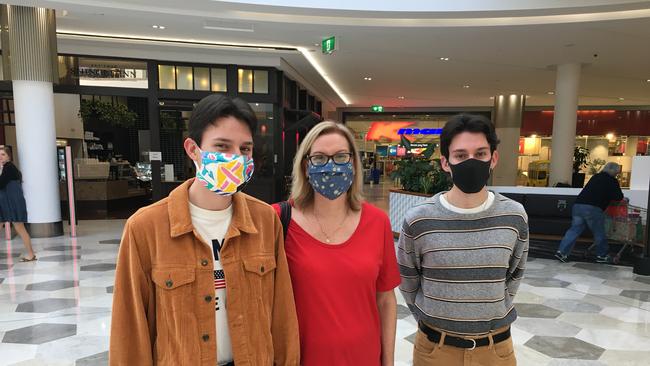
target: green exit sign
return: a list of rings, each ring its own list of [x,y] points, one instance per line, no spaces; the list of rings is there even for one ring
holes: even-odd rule
[[[331,36],[333,37],[329,37],[322,40],[322,53],[325,54],[330,54],[334,52],[337,48],[336,49],[337,46],[335,36]]]
[[[383,112],[384,110],[383,106],[379,105],[373,105],[371,108],[372,112]]]

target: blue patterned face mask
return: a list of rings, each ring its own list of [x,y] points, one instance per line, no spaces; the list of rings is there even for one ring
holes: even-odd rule
[[[327,198],[333,200],[339,197],[343,194],[347,192],[353,183],[354,175],[352,164],[351,162],[342,165],[336,164],[331,159],[328,163],[322,166],[315,166],[308,162],[308,171],[309,181],[315,191]]]

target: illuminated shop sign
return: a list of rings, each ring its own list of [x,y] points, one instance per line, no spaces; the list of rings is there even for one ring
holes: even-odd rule
[[[435,128],[414,128],[413,126],[417,122],[372,122],[365,140],[372,141],[376,141],[383,138],[395,141],[400,140],[401,135],[440,135],[443,129]]]

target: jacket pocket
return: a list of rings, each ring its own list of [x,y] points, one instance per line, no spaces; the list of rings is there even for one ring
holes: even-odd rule
[[[156,286],[156,291],[157,307],[161,308],[166,311],[180,311],[187,310],[187,306],[189,306],[191,301],[191,285],[195,280],[195,270],[184,268],[154,268],[152,271],[152,280]]]
[[[192,289],[195,278],[195,272],[194,268],[160,267],[152,269],[152,280],[155,284],[156,308],[156,327],[157,333],[155,358],[160,365],[173,364],[182,364],[188,353],[188,335],[192,333],[192,322],[188,322],[188,316],[193,315]]]

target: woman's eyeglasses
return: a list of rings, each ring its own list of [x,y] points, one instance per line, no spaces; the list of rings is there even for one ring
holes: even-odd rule
[[[315,154],[310,156],[306,156],[306,159],[314,166],[318,167],[326,165],[331,159],[335,164],[340,165],[345,165],[351,161],[352,153],[346,152],[348,153],[339,153],[332,155],[319,154]]]

